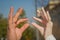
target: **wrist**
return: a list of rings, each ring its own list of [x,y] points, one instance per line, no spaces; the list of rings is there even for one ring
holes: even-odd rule
[[[51,35],[52,35],[53,23],[52,22],[48,22],[47,25],[45,33],[45,38],[46,38]]]
[[[56,39],[52,33],[51,35],[50,35],[46,38],[44,39],[47,40],[56,40]]]
[[[51,33],[47,34],[46,33],[44,37],[45,39],[51,35],[53,34]]]
[[[17,40],[21,40],[22,35],[18,36],[17,35]]]

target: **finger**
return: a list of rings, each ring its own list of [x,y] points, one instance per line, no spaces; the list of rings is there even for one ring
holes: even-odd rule
[[[51,21],[51,18],[48,11],[47,10],[48,21]]]
[[[33,16],[34,19],[44,24],[46,24],[45,21],[42,20],[38,18],[34,17]]]
[[[13,22],[16,22],[20,14],[21,16],[23,9],[21,8],[19,8],[16,14],[17,15],[15,15],[13,20],[15,21]]]
[[[45,18],[46,22],[48,19],[47,15],[43,7],[42,6],[42,12],[43,10],[42,16],[44,20]]]
[[[32,25],[36,27],[41,33],[43,36],[44,30],[45,29],[41,26],[40,26],[37,24],[33,22]]]
[[[29,24],[27,23],[23,25],[20,29],[22,33],[29,27]]]
[[[17,25],[21,23],[22,22],[24,22],[28,20],[27,18],[23,18],[25,19],[20,19],[17,21]]]
[[[13,16],[14,8],[12,7],[11,6],[8,18],[10,24],[11,23],[12,23]]]

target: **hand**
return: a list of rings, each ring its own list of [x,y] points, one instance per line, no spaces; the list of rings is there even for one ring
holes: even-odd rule
[[[20,24],[22,23],[20,22],[24,22],[28,20],[27,18],[20,19],[18,20],[19,15],[21,15],[23,10],[22,8],[19,8],[17,12],[16,11],[16,15],[13,16],[14,8],[12,7],[11,6],[9,15],[8,20],[8,25],[9,23],[8,29],[7,36],[8,34],[7,39],[10,40],[17,40],[21,39],[22,35],[23,32],[28,28],[29,24],[28,23],[24,24],[21,28],[17,28],[17,25]]]
[[[53,22],[52,24],[51,18],[48,11],[46,13],[43,7],[42,10],[42,12],[37,11],[39,12],[37,13],[41,13],[40,17],[41,15],[43,19],[38,18],[34,17],[32,18],[40,22],[46,26],[44,27],[43,27],[33,22],[32,25],[36,27],[41,33],[44,37],[45,38],[52,34]]]

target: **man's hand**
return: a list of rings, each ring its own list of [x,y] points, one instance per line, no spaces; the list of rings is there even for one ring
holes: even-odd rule
[[[46,13],[43,7],[42,10],[40,17],[41,15],[43,19],[38,18],[34,17],[32,18],[40,22],[46,26],[47,27],[43,27],[33,22],[32,25],[36,27],[41,33],[44,37],[45,39],[50,35],[52,34],[52,30],[53,24],[51,20],[51,18],[48,11]],[[38,13],[40,13],[39,10]]]
[[[10,40],[17,40],[21,39],[22,35],[23,32],[28,28],[29,24],[28,23],[24,24],[21,28],[17,28],[17,25],[20,24],[22,23],[20,22],[24,22],[28,20],[27,18],[19,19],[18,20],[19,15],[21,15],[23,11],[22,7],[21,9],[20,7],[16,13],[17,14],[13,16],[14,10],[13,6],[12,8],[11,6],[8,19],[8,25],[9,23],[7,34],[7,39]]]

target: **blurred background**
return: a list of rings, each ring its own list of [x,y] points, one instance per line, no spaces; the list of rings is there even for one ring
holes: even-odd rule
[[[48,10],[50,12],[50,15],[54,24],[54,26],[53,26],[53,35],[56,37],[57,40],[60,40],[60,0],[0,0],[0,40],[6,40],[7,28],[8,27],[8,14],[9,14],[9,10],[12,5],[14,7],[14,13],[16,13],[17,9],[21,7],[24,8],[23,14],[20,16],[22,18],[24,17],[25,18],[25,17],[28,17],[30,19],[30,21],[32,21],[32,19],[31,18],[36,15],[37,17],[40,17],[39,14],[36,14],[36,10],[38,9],[39,10],[41,9],[42,6],[45,8],[45,10]],[[37,34],[35,28],[30,27],[27,30],[25,30],[25,32],[23,34],[22,38],[21,38],[21,40],[44,40],[43,36],[39,32]],[[26,22],[22,23],[17,26],[18,27],[20,28]],[[38,35],[37,35],[38,34]]]

